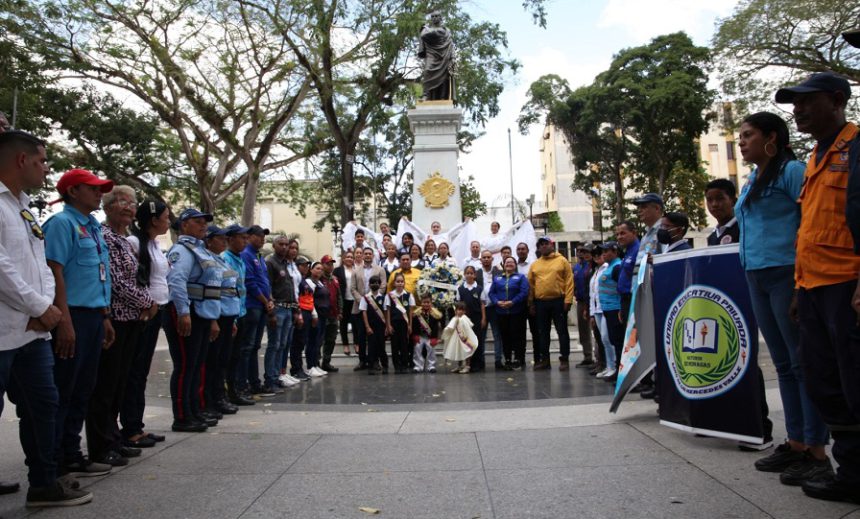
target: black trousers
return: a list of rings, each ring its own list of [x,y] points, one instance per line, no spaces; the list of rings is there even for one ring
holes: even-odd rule
[[[367,350],[366,359],[367,364],[371,367],[375,367],[377,362],[382,366],[387,368],[388,364],[388,357],[385,348],[385,326],[381,325],[373,329],[373,333],[367,334],[362,320],[361,326],[364,331],[364,335]],[[360,316],[361,314],[356,314]]]
[[[398,319],[392,321],[393,332],[391,338],[392,362],[395,369],[407,369],[411,367],[412,363],[412,349],[409,341],[407,324],[405,320]]]
[[[591,331],[594,339],[594,343],[596,346],[595,351],[596,361],[600,367],[601,366],[606,367],[606,362],[604,346],[600,332],[596,327],[591,326],[592,317],[589,320],[589,328]]]
[[[200,413],[200,374],[208,349],[211,320],[197,316],[192,307],[191,314],[191,334],[187,337],[180,336],[177,331],[179,318],[173,305],[169,303],[164,320],[164,327],[168,342],[172,362],[174,367],[170,382],[173,415],[175,420],[186,421],[194,419]]]
[[[203,384],[202,391],[203,397],[201,404],[203,408],[214,409],[217,403],[225,398],[225,378],[230,360],[234,343],[232,333],[235,316],[223,316],[218,319],[219,335],[209,346],[203,371]]]
[[[144,433],[145,391],[157,341],[162,326],[163,306],[150,321],[146,322],[140,334],[131,367],[128,374],[124,396],[120,411],[120,422],[122,426],[122,437],[129,438]]]
[[[353,340],[351,343],[348,336],[349,326],[351,322],[352,311],[355,301],[343,299],[343,306],[341,314],[343,316],[339,322],[339,330],[342,344],[345,345],[354,344],[357,342],[356,335],[356,328],[353,324]]]
[[[567,360],[570,352],[570,339],[567,324],[567,314],[565,310],[564,298],[554,298],[556,299],[542,300],[536,299],[534,303],[536,311],[536,320],[539,333],[540,347],[540,360],[549,362],[550,336],[550,326],[554,324],[558,336],[560,352],[560,359]]]
[[[120,433],[117,421],[130,369],[135,356],[139,338],[145,323],[141,321],[111,321],[115,334],[115,341],[111,347],[101,352],[95,388],[90,399],[86,421],[86,431],[88,451],[91,458],[96,461],[102,459],[109,450],[117,451],[121,446],[122,437]]]
[[[358,347],[359,365],[371,365],[369,358],[369,351],[367,334],[363,319],[362,313],[350,314],[355,343]]]
[[[526,309],[528,327],[532,342],[532,350],[534,363],[540,361],[539,333],[537,323],[536,316],[531,314],[530,310]]]
[[[526,319],[525,311],[517,313],[504,315],[498,315],[498,325],[501,330],[505,361],[510,362],[512,357],[523,365],[525,361]]]
[[[806,389],[810,398],[830,428],[833,439],[832,455],[838,464],[837,478],[860,489],[860,327],[857,314],[851,307],[851,299],[858,282],[854,281],[808,289],[799,289],[797,299],[800,322],[800,336],[798,346]]]
[[[490,331],[491,327],[490,323],[491,315],[495,319],[494,307],[486,308],[487,325],[486,329],[481,327],[481,314],[466,314],[473,323],[473,331],[478,338],[478,346],[470,359],[470,372],[481,371],[485,369],[485,348],[486,336]]]

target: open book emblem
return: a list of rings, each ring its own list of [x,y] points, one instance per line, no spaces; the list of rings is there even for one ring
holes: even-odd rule
[[[717,353],[718,335],[719,328],[715,319],[705,318],[694,320],[688,318],[683,321],[684,330],[682,351],[693,353],[708,353],[713,354]]]

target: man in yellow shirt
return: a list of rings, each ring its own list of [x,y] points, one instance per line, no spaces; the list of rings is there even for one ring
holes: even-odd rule
[[[390,292],[394,290],[394,278],[399,273],[403,274],[405,282],[405,290],[417,298],[417,282],[421,274],[421,270],[412,268],[411,263],[411,255],[407,252],[400,255],[400,268],[396,269],[389,277],[387,288],[387,291]]]
[[[572,304],[574,288],[573,274],[570,262],[563,256],[555,251],[554,241],[549,236],[543,236],[537,240],[537,246],[540,256],[531,266],[528,273],[529,291],[529,310],[535,316],[538,330],[539,343],[536,347],[536,357],[535,370],[550,370],[551,366],[549,357],[550,325],[554,324],[559,338],[560,354],[559,371],[567,371],[569,367],[570,341],[567,323],[567,314]]]

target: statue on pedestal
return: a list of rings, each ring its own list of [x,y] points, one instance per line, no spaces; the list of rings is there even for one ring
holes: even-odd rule
[[[424,60],[423,73],[423,100],[427,101],[446,100],[454,101],[454,47],[450,31],[442,25],[442,16],[438,11],[430,14],[430,25],[422,27],[420,34],[418,56]]]

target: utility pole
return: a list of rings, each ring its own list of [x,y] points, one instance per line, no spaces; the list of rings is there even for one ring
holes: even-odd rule
[[[512,221],[512,225],[516,223],[515,203],[513,174],[512,155],[511,132],[509,127],[507,131],[508,133],[509,155],[510,184],[511,182],[511,201]]]

